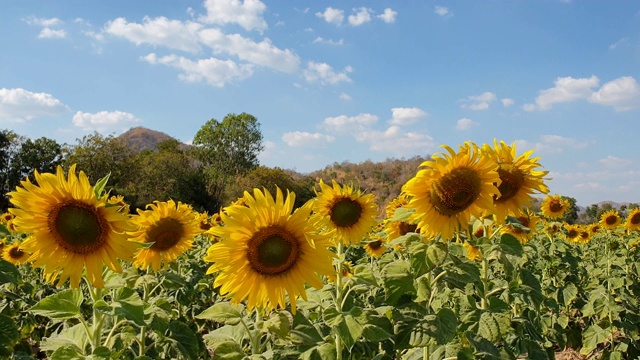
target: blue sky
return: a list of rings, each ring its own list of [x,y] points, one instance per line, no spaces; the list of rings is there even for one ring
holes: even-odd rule
[[[490,143],[495,139],[517,144],[518,154],[533,149],[552,179],[548,182],[551,192],[573,197],[583,206],[601,201],[640,202],[640,1],[526,1],[302,1],[236,0],[126,1],[0,1],[0,127],[34,139],[44,136],[69,144],[94,131],[117,135],[134,126],[149,127],[188,143],[207,120],[245,111],[259,118],[266,148],[260,156],[261,164],[307,173],[337,162],[377,161],[433,154],[443,143],[455,148],[463,142]]]

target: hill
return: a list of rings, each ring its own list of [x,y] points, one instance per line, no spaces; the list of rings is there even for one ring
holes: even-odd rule
[[[164,133],[143,127],[135,127],[118,136],[119,139],[123,139],[129,147],[137,151],[148,150],[154,150],[160,142],[171,140],[178,140]],[[179,146],[182,149],[188,149],[190,146],[181,142]]]

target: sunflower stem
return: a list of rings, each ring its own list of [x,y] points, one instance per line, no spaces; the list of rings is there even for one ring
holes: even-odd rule
[[[139,347],[139,356],[141,357],[145,354],[146,350],[146,326],[142,325],[140,331],[140,338],[138,339]],[[142,299],[143,303],[146,303],[149,294],[148,289],[149,284],[146,281],[143,286],[143,295]]]
[[[481,271],[483,287],[483,292],[481,302],[481,309],[487,309],[488,307],[488,292],[489,288],[488,279],[488,262],[485,256],[483,256],[482,258],[481,265],[482,263]]]
[[[98,311],[96,307],[96,303],[102,298],[102,289],[94,287],[88,278],[84,277],[87,284],[88,291],[92,302],[92,315],[90,330],[88,334],[92,352],[98,347],[102,345],[101,341],[102,329],[104,318],[103,314]]]
[[[336,309],[339,314],[343,313],[342,312],[342,302],[343,298],[342,289],[342,267],[343,261],[342,257],[343,253],[343,248],[342,239],[338,239],[337,244],[336,251],[338,262],[336,266],[336,294],[335,298],[336,304]],[[335,339],[336,355],[336,360],[342,360],[342,340],[339,333],[336,333]]]

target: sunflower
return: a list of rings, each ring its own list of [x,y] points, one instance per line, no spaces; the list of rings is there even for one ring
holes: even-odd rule
[[[334,255],[329,249],[332,240],[325,234],[320,233],[309,219],[312,206],[308,203],[294,211],[295,193],[288,193],[285,199],[281,190],[277,187],[275,200],[267,190],[254,189],[253,196],[247,192],[243,193],[245,205],[233,205],[225,208],[221,215],[224,226],[214,226],[208,232],[222,239],[210,246],[203,260],[214,263],[208,269],[207,274],[218,273],[214,281],[214,287],[220,286],[220,294],[229,294],[232,302],[237,303],[247,299],[248,310],[258,307],[267,310],[285,306],[285,292],[287,293],[294,313],[296,308],[296,299],[299,295],[306,300],[305,282],[317,288],[324,286],[319,274],[327,275],[335,272],[332,263]]]
[[[341,186],[334,180],[332,180],[332,186],[325,184],[321,179],[319,183],[320,191],[316,191],[316,197],[312,202],[314,214],[313,221],[318,223],[318,227],[322,228],[335,235],[337,241],[341,241],[346,244],[356,244],[361,242],[362,240],[377,223],[378,210],[375,201],[375,196],[372,194],[362,194],[362,192],[348,185]]]
[[[587,244],[591,239],[592,234],[590,228],[583,226],[579,227],[578,242],[581,244]]]
[[[524,211],[526,212],[514,218],[522,225],[530,230],[526,231],[520,227],[511,224],[507,224],[501,228],[500,232],[503,234],[507,233],[512,235],[515,237],[523,244],[527,243],[537,231],[537,225],[539,221],[539,217],[529,211]]]
[[[137,226],[137,230],[129,232],[131,241],[142,243],[154,243],[149,247],[141,248],[135,255],[134,266],[143,269],[149,268],[157,272],[162,268],[166,269],[168,265],[188,249],[192,247],[194,237],[200,233],[200,220],[188,205],[170,200],[166,202],[157,201],[146,206],[147,210],[137,209],[138,214],[131,217],[131,222]]]
[[[588,226],[588,228],[591,235],[591,236],[595,235],[601,232],[602,227],[601,226],[599,223],[593,223]]]
[[[551,238],[552,238],[557,235],[561,231],[562,227],[562,223],[555,221],[545,221],[544,226],[543,228],[545,233]]]
[[[494,139],[494,148],[487,144],[483,145],[482,150],[490,156],[498,165],[497,171],[501,181],[498,187],[500,194],[494,197],[494,206],[493,211],[497,221],[502,222],[510,215],[516,216],[520,214],[523,208],[527,207],[531,204],[533,199],[532,194],[536,192],[546,194],[549,190],[544,181],[548,171],[537,170],[541,165],[538,163],[539,157],[531,158],[532,150],[526,152],[519,156],[516,156],[516,146],[515,142],[510,146],[503,141],[498,142]]]
[[[131,213],[130,212],[130,205],[125,202],[124,197],[125,196],[119,195],[112,195],[107,201],[110,207],[111,206],[116,206],[118,209],[118,211],[127,214]]]
[[[610,209],[612,210],[607,211],[602,214],[600,218],[600,222],[599,222],[602,227],[606,229],[615,230],[621,222],[621,218],[619,215],[618,211],[614,209]]]
[[[546,196],[541,205],[541,209],[542,213],[546,218],[554,220],[562,218],[568,210],[570,205],[569,201],[561,196],[556,194],[557,195],[550,195]]]
[[[341,269],[343,279],[344,278],[349,278],[353,277],[353,266],[352,262],[348,261],[344,261],[342,264]],[[330,274],[326,274],[327,280],[332,283],[336,282],[337,267],[334,265],[333,267],[334,271]]]
[[[409,201],[409,196],[406,194],[402,193],[397,197],[392,200],[386,205],[385,210],[385,214],[386,218],[392,218],[395,214],[397,209],[404,207]]]
[[[5,245],[0,253],[3,259],[15,265],[19,265],[25,263],[29,256],[27,252],[25,252],[20,243],[16,242],[9,245]]]
[[[72,287],[78,287],[84,268],[89,282],[97,287],[104,287],[102,275],[104,265],[116,272],[123,271],[117,259],[130,260],[137,244],[127,241],[126,231],[131,229],[128,216],[118,212],[118,208],[106,206],[106,195],[97,196],[86,175],[81,170],[77,176],[75,163],[70,168],[66,179],[62,167],[58,166],[56,174],[35,172],[36,185],[28,179],[21,182],[22,187],[17,187],[16,191],[8,193],[12,203],[17,207],[8,209],[15,217],[14,222],[22,232],[34,234],[22,243],[22,249],[31,254],[28,261],[33,262],[35,266],[44,268],[44,275],[47,280],[53,282],[59,277],[59,286],[69,278]]]
[[[448,153],[440,153],[421,164],[422,169],[403,186],[403,192],[410,196],[412,200],[404,207],[415,210],[411,217],[424,234],[434,237],[440,233],[443,240],[449,240],[460,228],[466,228],[472,216],[479,218],[486,212],[493,207],[493,196],[500,195],[496,184],[500,185],[500,179],[497,171],[498,165],[487,156],[482,154],[475,143],[466,142],[457,154],[449,146],[443,145]]]
[[[14,215],[8,212],[6,212],[1,215],[0,216],[0,224],[6,224],[15,217]]]
[[[377,257],[375,258],[382,256],[387,249],[387,248],[383,241],[379,240],[374,240],[364,244],[364,248],[367,253],[372,257]]]
[[[469,260],[473,261],[478,260],[482,260],[482,254],[479,247],[474,246],[464,241],[463,246],[466,251],[466,255]]]
[[[581,229],[579,225],[565,224],[564,223],[564,227],[566,231],[566,235],[565,236],[567,241],[574,243],[579,243],[580,241],[580,235]]]
[[[630,210],[624,225],[627,230],[630,231],[636,230],[640,230],[640,208],[635,208],[631,210]]]

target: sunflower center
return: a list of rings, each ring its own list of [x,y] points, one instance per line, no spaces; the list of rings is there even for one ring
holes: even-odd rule
[[[567,236],[569,238],[574,238],[578,236],[578,231],[573,229],[568,231]]]
[[[416,232],[417,228],[417,226],[418,225],[409,223],[402,221],[401,221],[398,226],[399,232],[401,236],[405,235],[410,232]]]
[[[379,249],[382,245],[382,242],[380,240],[376,240],[369,243],[369,245],[370,249],[375,250]]]
[[[518,194],[523,185],[525,180],[524,176],[522,172],[516,168],[506,169],[501,167],[497,170],[501,183],[498,187],[498,189],[500,192],[500,197],[494,196],[494,200],[497,202],[505,202],[509,200]]]
[[[14,259],[21,259],[25,254],[23,250],[21,248],[17,247],[11,247],[8,252],[10,257]]]
[[[549,206],[550,211],[553,213],[558,213],[563,211],[563,205],[559,202],[555,202],[554,200]]]
[[[481,180],[476,172],[472,169],[464,167],[453,169],[453,170],[434,183],[430,195],[430,201],[437,211],[446,216],[454,216],[468,208],[477,199],[480,194],[481,186]]]
[[[298,260],[300,255],[299,244],[300,240],[286,229],[278,225],[273,225],[261,229],[249,240],[247,253],[250,266],[255,271],[263,275],[277,275],[285,272],[292,268]]]
[[[346,198],[341,198],[336,201],[331,208],[331,213],[330,217],[332,222],[336,225],[340,227],[350,227],[358,223],[358,221],[361,217],[363,209],[359,202],[345,197]]]
[[[617,221],[618,218],[615,216],[608,216],[607,218],[606,216],[605,223],[608,225],[615,225]]]
[[[640,212],[635,212],[631,217],[629,221],[631,225],[636,225],[640,224]]]
[[[107,221],[98,211],[94,206],[76,200],[72,200],[55,205],[48,215],[48,228],[58,244],[68,251],[78,254],[86,254],[94,251],[102,246],[106,241],[108,225]]]
[[[180,241],[184,234],[184,226],[179,220],[167,217],[160,220],[147,231],[147,242],[154,242],[150,249],[157,251],[165,251],[172,248]]]

